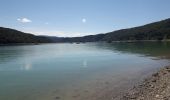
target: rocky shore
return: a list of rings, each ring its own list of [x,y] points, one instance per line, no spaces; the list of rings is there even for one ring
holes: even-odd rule
[[[120,98],[120,100],[170,100],[170,65],[169,67],[165,67],[160,69],[157,73],[155,73],[150,77],[146,79],[140,84],[137,86],[136,86],[128,91],[129,92],[125,94],[125,95]]]

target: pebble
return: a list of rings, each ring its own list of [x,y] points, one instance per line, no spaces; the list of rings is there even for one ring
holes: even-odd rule
[[[54,98],[57,99],[57,100],[61,98],[57,96],[57,97]]]
[[[154,96],[157,98],[160,96],[158,95]]]

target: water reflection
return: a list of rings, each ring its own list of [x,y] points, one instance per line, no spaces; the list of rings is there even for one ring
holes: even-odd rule
[[[28,71],[32,69],[32,63],[25,63],[24,65],[20,67],[20,70],[23,70]]]
[[[9,67],[15,64],[16,65],[20,64],[21,63],[17,61],[21,61],[22,64],[26,62],[24,61],[29,61],[30,63],[33,59],[37,59],[37,61],[42,60],[49,60],[54,58],[58,59],[59,58],[63,58],[63,59],[68,57],[70,58],[74,56],[84,56],[88,55],[90,56],[92,55],[97,56],[101,55],[101,52],[110,51],[113,53],[119,54],[123,53],[134,54],[139,54],[142,56],[146,56],[162,58],[170,59],[170,42],[138,42],[136,43],[88,43],[79,45],[73,44],[54,44],[30,46],[24,45],[26,46],[1,46],[0,49],[0,64],[3,66],[0,66],[1,67],[3,67],[5,63],[10,63],[5,67]],[[19,69],[26,70],[31,70],[32,68],[32,64],[27,62],[24,66]],[[82,60],[82,66],[86,68],[87,66],[88,68],[88,63],[87,59],[83,59],[85,60]],[[67,51],[69,48],[69,52]],[[77,60],[79,59],[75,59],[73,60]]]
[[[103,84],[104,80],[108,81],[112,80],[116,82],[120,81],[119,78],[123,77],[123,80],[129,79],[129,75],[131,72],[136,79],[138,74],[141,78],[140,72],[150,69],[164,66],[167,62],[163,60],[152,60],[144,55],[147,55],[154,57],[161,56],[165,56],[169,55],[170,47],[170,43],[149,43],[97,43],[75,44],[53,44],[25,46],[12,46],[0,47],[0,77],[1,81],[0,90],[0,100],[19,100],[18,98],[24,98],[24,100],[34,100],[39,97],[45,97],[51,92],[55,95],[62,94],[65,96],[66,91],[69,95],[73,90],[77,90],[77,86],[83,87],[79,90],[82,90],[90,86],[89,84],[96,89],[98,88],[96,84],[100,81],[103,85],[99,85],[100,87],[104,86]],[[53,92],[52,91],[57,89],[62,91]],[[143,55],[145,57],[138,56],[138,54]],[[47,100],[53,100],[51,99],[44,99]],[[116,83],[115,85],[121,85]],[[37,100],[42,100],[41,98]]]
[[[102,48],[104,47],[106,49],[120,52],[125,53],[139,54],[147,56],[156,57],[170,59],[170,42],[137,42],[135,43],[110,43],[110,44],[108,43],[98,44],[98,47],[102,47]]]
[[[83,63],[83,67],[85,68],[89,67],[87,65],[87,60],[84,60]]]
[[[26,50],[26,47],[28,46],[0,46],[0,64],[3,63],[8,62],[12,60],[16,60],[16,59],[21,57],[28,53],[32,53],[28,51],[30,50]]]
[[[122,52],[131,53],[143,54],[143,55],[155,57],[168,58],[169,60],[170,56],[170,42],[138,42],[136,43],[114,43],[112,44],[114,49]]]

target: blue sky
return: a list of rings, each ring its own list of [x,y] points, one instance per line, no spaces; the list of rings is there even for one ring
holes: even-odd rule
[[[12,28],[26,32],[32,33],[38,35],[61,36],[81,36],[85,35],[103,33],[112,31],[120,29],[143,25],[148,23],[170,18],[170,0],[0,0],[0,26],[5,27]]]

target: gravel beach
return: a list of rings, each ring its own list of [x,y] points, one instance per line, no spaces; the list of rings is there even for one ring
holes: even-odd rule
[[[134,86],[133,88],[128,91],[128,93],[127,93],[120,98],[120,100],[170,100],[170,66],[162,68],[156,73],[155,73],[151,76],[146,79],[140,84],[138,86]]]

